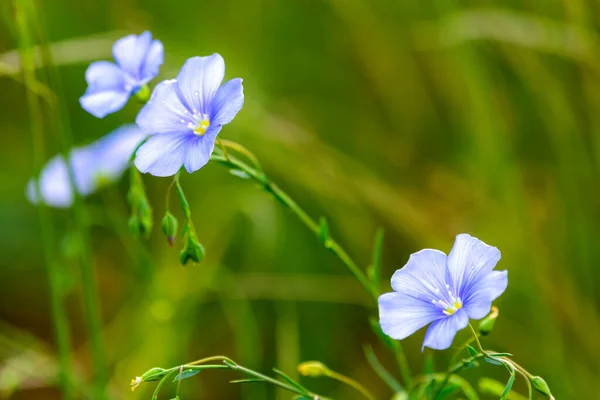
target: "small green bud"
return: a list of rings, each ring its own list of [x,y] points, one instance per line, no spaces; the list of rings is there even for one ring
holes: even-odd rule
[[[162,229],[171,247],[173,247],[175,239],[178,229],[178,222],[176,218],[168,211],[164,215],[162,222]]]
[[[492,331],[494,327],[496,319],[497,319],[499,314],[499,310],[497,307],[493,306],[490,313],[480,322],[479,327],[479,333],[483,336],[489,335]]]
[[[141,377],[142,382],[155,381],[160,380],[169,371],[162,368],[155,367],[145,372]]]
[[[131,233],[134,238],[135,238],[139,237],[140,233],[140,224],[139,219],[137,216],[133,215],[128,219],[128,226]]]
[[[540,376],[536,376],[531,379],[532,386],[539,392],[545,395],[550,399],[554,399],[553,395],[551,393],[550,389],[548,385],[543,378],[539,377]]]
[[[203,246],[199,243],[194,234],[190,233],[187,240],[186,245],[180,253],[180,263],[185,266],[190,259],[196,263],[202,262],[205,256],[205,250]]]
[[[298,368],[299,373],[305,376],[314,377],[327,376],[330,374],[330,370],[322,363],[318,361],[310,361],[299,364]]]
[[[135,93],[136,98],[140,101],[140,102],[145,103],[150,99],[151,93],[150,89],[149,89],[148,85],[142,85]]]

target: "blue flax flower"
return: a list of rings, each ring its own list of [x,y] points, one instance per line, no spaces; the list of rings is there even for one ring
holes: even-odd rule
[[[122,38],[115,42],[113,49],[113,56],[116,64],[108,61],[100,61],[92,63],[86,71],[86,79],[88,87],[84,95],[80,99],[81,106],[87,111],[98,118],[102,118],[108,114],[120,110],[127,102],[129,97],[158,75],[159,70],[164,58],[162,42],[152,39],[151,33],[147,31],[138,36],[130,35]]]
[[[146,135],[142,133],[136,125],[131,124],[119,128],[100,139],[86,146],[72,149],[70,157],[73,168],[75,184],[78,193],[83,196],[87,196],[107,184],[118,180],[129,165],[131,157],[136,148]],[[27,199],[35,205],[41,201],[48,205],[59,208],[66,208],[72,205],[74,197],[68,174],[67,163],[62,155],[56,155],[45,165],[40,174],[39,181],[41,197],[38,192],[36,181],[32,178],[28,183],[26,190]]]
[[[232,79],[221,85],[225,72],[224,60],[218,53],[205,57],[195,57],[187,60],[176,79],[162,82],[155,89],[149,101],[138,114],[136,122],[143,131],[151,135],[136,153],[135,165],[142,172],[158,176],[170,176],[175,174],[183,165],[188,172],[193,173],[207,163],[213,150],[216,137],[223,125],[231,122],[242,106],[244,101],[242,79],[238,78]]]
[[[489,313],[492,302],[504,292],[508,284],[507,271],[493,271],[494,267],[501,257],[499,250],[467,234],[459,234],[448,256],[439,250],[425,249],[411,255],[407,264],[393,275],[391,282],[394,292],[384,294],[379,297],[379,313],[382,330],[391,338],[402,340],[432,322],[426,333],[423,345],[435,349],[441,350],[450,347],[457,332],[467,326],[470,319],[481,319]]]

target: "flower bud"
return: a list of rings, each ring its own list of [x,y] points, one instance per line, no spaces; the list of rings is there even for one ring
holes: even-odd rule
[[[330,370],[322,363],[318,361],[310,361],[299,364],[298,368],[299,373],[305,376],[314,377],[327,376],[330,374]]]
[[[145,103],[150,99],[151,93],[150,89],[149,89],[148,85],[143,85],[134,93],[136,97],[140,102]]]
[[[536,376],[531,379],[531,383],[534,388],[539,392],[545,395],[551,399],[555,399],[552,395],[548,385],[543,378],[539,377],[540,376]]]
[[[490,313],[480,322],[479,327],[479,332],[483,337],[491,333],[495,324],[495,322],[499,314],[499,310],[497,307],[493,306]]]
[[[142,382],[155,381],[160,380],[169,371],[162,368],[155,367],[147,371],[140,377]]]
[[[128,202],[131,208],[131,216],[128,222],[129,228],[134,237],[140,237],[138,236],[148,237],[151,231],[153,223],[152,218],[152,210],[146,195],[141,177],[138,171],[132,168],[130,183],[130,188],[127,196]]]
[[[168,211],[164,215],[162,222],[162,229],[171,247],[174,245],[175,238],[177,234],[178,228],[178,222],[176,218]]]
[[[190,233],[187,239],[186,245],[180,253],[180,263],[185,266],[190,259],[196,263],[200,263],[204,259],[205,255],[205,250],[203,246],[199,243],[194,234]]]

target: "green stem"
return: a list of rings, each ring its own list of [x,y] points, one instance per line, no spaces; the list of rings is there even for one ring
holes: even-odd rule
[[[56,101],[53,105],[55,109],[50,115],[58,115],[55,122],[61,141],[63,153],[67,162],[68,175],[74,197],[74,210],[76,227],[80,241],[80,262],[83,287],[84,307],[88,333],[96,378],[96,399],[101,400],[106,398],[107,374],[104,353],[101,336],[102,327],[98,292],[95,281],[92,256],[89,235],[85,220],[85,211],[81,197],[76,188],[75,177],[72,163],[70,159],[70,151],[72,147],[72,140],[66,103],[63,96],[62,83],[57,69],[53,61],[51,52],[49,50],[42,21],[36,13],[43,12],[40,4],[36,4],[31,0],[31,10],[37,25],[43,63],[47,70],[50,84],[56,94]]]
[[[396,344],[396,348],[394,352],[395,356],[398,366],[406,387],[412,387],[412,373],[402,345],[398,340],[395,344]]]
[[[69,353],[70,343],[70,338],[67,313],[64,306],[63,292],[61,286],[63,279],[61,269],[55,260],[55,233],[51,215],[41,196],[40,180],[36,178],[36,189],[38,196],[38,210],[45,263],[49,282],[50,304],[56,343],[58,350],[59,372],[59,381],[64,399],[69,400],[74,398],[71,380],[72,371]],[[38,177],[43,164],[44,158],[43,144],[44,140],[42,115],[39,102],[34,93],[29,90],[35,83],[35,64],[33,52],[33,45],[29,31],[26,14],[27,5],[24,0],[16,0],[15,5],[15,15],[16,23],[20,33],[20,49],[22,64],[23,79],[25,83],[25,92],[31,123],[30,128],[32,136],[32,147],[36,173]]]
[[[348,385],[352,387],[361,393],[370,400],[375,400],[375,398],[366,388],[356,381],[344,375],[338,373],[334,371],[329,370],[326,376],[339,381]]]
[[[264,174],[231,156],[227,158],[221,155],[213,154],[210,159],[232,168],[238,169],[243,171],[250,177],[261,185],[267,191],[288,208],[314,233],[318,236],[320,232],[320,225],[314,220],[291,198]],[[325,247],[337,256],[356,278],[366,291],[375,303],[377,303],[378,293],[366,276],[348,254],[334,239],[330,237],[324,243]]]

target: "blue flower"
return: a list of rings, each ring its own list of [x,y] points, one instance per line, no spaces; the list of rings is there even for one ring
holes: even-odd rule
[[[391,338],[402,340],[432,322],[426,333],[423,345],[435,349],[441,350],[450,347],[457,332],[467,326],[470,319],[481,319],[489,313],[492,302],[504,292],[508,284],[507,271],[493,271],[494,267],[501,257],[499,250],[467,234],[461,234],[456,237],[454,245],[448,256],[439,250],[425,249],[411,255],[407,264],[401,269],[396,271],[391,280],[392,287],[395,292],[383,294],[379,298],[379,312],[381,329]]]
[[[86,71],[86,79],[88,87],[84,95],[80,99],[81,106],[87,111],[98,118],[102,118],[108,114],[120,110],[127,102],[129,97],[158,75],[159,70],[164,58],[162,42],[152,39],[151,33],[147,31],[138,36],[130,35],[116,41],[113,47],[113,54],[116,64],[108,61],[100,61],[92,63]]]
[[[216,137],[223,125],[231,122],[242,106],[244,101],[242,79],[238,78],[232,79],[221,85],[225,72],[224,60],[218,53],[205,57],[196,57],[188,59],[182,68],[176,80],[168,80],[157,85],[149,101],[138,114],[136,122],[143,131],[152,135],[136,154],[135,165],[142,172],[158,176],[173,176],[183,165],[190,174],[208,163],[213,150]]]
[[[118,180],[130,164],[131,157],[139,144],[146,136],[135,124],[123,126],[87,146],[71,149],[70,158],[73,168],[75,184],[78,193],[83,196],[87,196],[107,184]],[[73,193],[68,174],[67,163],[62,155],[56,155],[45,165],[40,174],[39,181],[41,197],[38,193],[36,182],[33,178],[27,184],[26,193],[28,200],[35,205],[41,200],[48,205],[59,208],[66,208],[71,206],[73,202]]]

